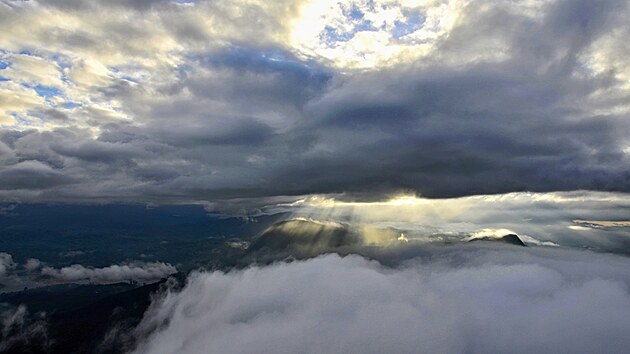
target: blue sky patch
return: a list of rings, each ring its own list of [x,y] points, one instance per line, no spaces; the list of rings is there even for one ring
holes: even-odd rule
[[[405,21],[398,21],[400,20],[395,21],[395,25],[392,31],[392,38],[398,39],[402,37],[412,33],[422,28],[425,22],[425,17],[419,14],[415,14],[407,17]]]
[[[47,99],[51,98],[52,97],[58,96],[62,94],[62,92],[60,89],[53,87],[41,85],[37,85],[32,88],[37,92],[38,95]]]
[[[355,20],[359,20],[363,19],[364,15],[364,13],[355,5],[357,4],[353,4],[351,8],[348,10],[344,10],[343,13],[345,16],[350,18],[351,19]]]
[[[289,81],[295,80],[297,82],[316,87],[323,87],[333,75],[330,71],[314,62],[308,61],[303,61],[295,57],[295,55],[280,48],[255,49],[239,46],[231,46],[222,52],[204,56],[200,55],[188,57],[191,62],[198,62],[213,67],[221,67],[230,68],[242,72],[246,71],[257,73],[276,73],[281,75]],[[182,65],[180,67],[181,75],[187,75],[187,71],[191,69],[192,66]]]
[[[321,33],[320,38],[326,41],[326,43],[331,44],[335,42],[343,42],[351,40],[354,36],[355,32],[354,31],[348,32],[339,32],[334,28],[330,26],[326,26],[323,32]]]
[[[66,102],[61,105],[63,108],[70,109],[75,108],[81,106],[81,104],[74,102]]]
[[[122,76],[121,79],[134,83],[138,83],[138,80],[130,76]]]
[[[320,35],[320,39],[324,40],[328,45],[333,45],[337,42],[346,42],[352,39],[358,32],[367,31],[374,31],[378,29],[374,26],[372,22],[368,20],[362,20],[354,26],[351,31],[340,31],[330,26],[326,26],[324,30]]]

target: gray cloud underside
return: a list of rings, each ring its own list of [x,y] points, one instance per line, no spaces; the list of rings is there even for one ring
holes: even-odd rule
[[[432,260],[425,258],[410,258],[400,267],[391,269],[357,256],[328,255],[302,262],[282,263],[262,268],[251,268],[236,272],[202,272],[192,275],[183,291],[172,292],[153,304],[138,330],[160,328],[139,344],[136,353],[187,353],[210,352],[233,353],[377,353],[388,352],[411,353],[423,352],[442,353],[551,353],[560,352],[591,353],[595,352],[624,353],[630,344],[626,334],[630,327],[630,279],[626,271],[629,260],[625,258],[574,251],[517,249],[508,246],[492,248],[470,246],[466,248],[453,247]]]
[[[543,191],[580,189],[630,192],[629,156],[630,116],[622,107],[630,98],[613,72],[582,76],[583,64],[579,59],[597,40],[614,31],[627,31],[625,1],[559,1],[550,3],[537,21],[489,4],[479,11],[471,8],[431,56],[420,61],[374,71],[345,73],[310,62],[300,61],[280,47],[259,48],[244,39],[218,49],[199,49],[184,57],[182,64],[167,70],[159,84],[136,83],[120,78],[98,89],[102,97],[119,101],[131,120],[114,120],[93,109],[74,108],[100,131],[96,136],[75,121],[48,131],[4,129],[0,134],[0,198],[26,200],[106,200],[185,201],[345,192],[362,197],[410,189],[431,198],[528,190]],[[476,45],[488,39],[506,43],[501,61],[475,60]],[[134,11],[161,8],[159,2],[117,2],[115,6]],[[52,4],[81,11],[64,0]],[[66,117],[60,112],[46,111],[49,116]],[[469,58],[462,64],[454,59]]]

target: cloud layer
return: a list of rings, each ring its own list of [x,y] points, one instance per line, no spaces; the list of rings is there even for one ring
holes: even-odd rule
[[[629,259],[583,252],[552,250],[523,250],[508,247],[476,248],[470,245],[466,248],[453,248],[434,261],[412,259],[399,268],[391,269],[357,256],[326,255],[307,261],[286,263],[234,272],[194,273],[182,291],[168,294],[148,311],[140,328],[159,328],[137,348],[136,353],[194,353],[203,352],[240,353],[262,352],[267,353],[376,353],[389,352],[412,353],[419,352],[450,353],[459,352],[486,353],[490,352],[539,353],[569,352],[582,353],[605,352],[624,353],[630,344],[626,334],[630,327],[630,278],[627,273]]]
[[[628,48],[624,41],[630,33],[627,2],[619,0],[592,1],[540,0],[470,2],[466,1],[344,1],[334,4],[324,1],[96,1],[87,3],[68,0],[0,3],[0,84],[0,199],[28,201],[109,201],[178,202],[346,192],[365,199],[408,189],[431,198],[529,190],[542,191],[585,189],[630,192],[629,157],[630,148]]]
[[[145,262],[137,261],[119,264],[114,264],[104,267],[93,267],[75,264],[58,268],[53,267],[35,258],[28,258],[24,264],[20,265],[13,261],[12,255],[0,252],[0,287],[5,291],[18,291],[26,287],[35,287],[58,284],[75,283],[111,284],[112,283],[133,281],[150,283],[167,277],[172,274],[177,273],[177,268],[169,263],[159,262]]]
[[[71,283],[88,281],[97,284],[105,284],[131,280],[140,281],[155,281],[177,272],[175,267],[166,263],[150,263],[139,262],[135,263],[118,265],[113,265],[101,268],[90,268],[77,264],[57,269],[45,266],[41,271],[42,275],[51,277],[58,282],[67,282]]]
[[[355,229],[364,229],[364,236],[371,230],[376,231],[375,236],[381,238],[394,231],[388,238],[396,239],[402,232],[409,241],[420,243],[462,242],[475,236],[499,236],[516,233],[526,244],[548,246],[559,245],[565,247],[595,249],[601,251],[628,254],[630,231],[628,227],[627,216],[630,209],[630,199],[627,194],[575,191],[571,192],[537,193],[515,193],[440,199],[419,198],[412,195],[401,195],[386,201],[359,202],[318,196],[307,197],[292,203],[280,203],[262,208],[261,212],[270,214],[285,212],[292,218],[341,223]]]

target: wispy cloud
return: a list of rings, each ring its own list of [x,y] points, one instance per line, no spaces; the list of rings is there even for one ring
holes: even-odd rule
[[[586,220],[574,220],[575,223],[589,227],[604,228],[629,227],[630,227],[630,221],[608,221]]]

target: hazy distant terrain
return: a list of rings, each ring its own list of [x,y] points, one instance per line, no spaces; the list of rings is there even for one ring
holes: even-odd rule
[[[553,312],[544,306],[559,306],[565,301],[576,301],[586,307],[586,286],[599,286],[590,296],[603,300],[607,296],[619,296],[630,303],[630,297],[616,293],[616,286],[630,283],[625,267],[630,265],[630,258],[560,247],[512,234],[481,232],[475,234],[404,230],[389,226],[367,227],[345,222],[322,221],[300,217],[285,212],[246,218],[209,214],[200,206],[145,207],[129,205],[85,206],[60,205],[16,205],[0,217],[1,249],[5,250],[3,280],[6,284],[0,299],[3,322],[3,350],[17,353],[24,352],[79,353],[83,352],[120,353],[135,349],[141,352],[171,352],[180,350],[176,339],[167,339],[188,326],[212,326],[214,333],[221,333],[229,327],[213,308],[204,308],[207,299],[198,297],[205,291],[211,292],[233,318],[273,339],[277,334],[266,331],[277,322],[257,325],[255,319],[279,306],[289,313],[281,321],[297,321],[294,326],[308,326],[292,316],[306,316],[311,321],[331,321],[324,316],[311,317],[291,305],[296,301],[304,307],[315,301],[324,311],[338,311],[327,302],[304,296],[300,286],[324,297],[340,292],[338,301],[352,311],[366,311],[373,306],[390,306],[408,301],[403,291],[439,293],[453,306],[476,306],[482,310],[497,301],[511,303],[515,310]],[[224,351],[231,335],[226,334],[215,337],[189,335],[192,353],[207,347],[212,352]],[[419,340],[440,350],[460,350],[459,344],[446,345],[430,337],[403,337],[399,343],[381,342],[381,350],[400,345],[399,350],[406,352]],[[467,338],[468,344],[487,349],[503,346],[517,339],[508,331],[504,342],[479,336]],[[417,313],[411,328],[428,330],[427,320],[450,327],[448,320],[435,318],[430,320]],[[299,350],[299,342],[282,344],[276,337],[264,351]],[[201,317],[179,314],[172,323],[167,317],[189,301]],[[372,329],[367,328],[341,340],[356,347]],[[242,304],[233,309],[221,287],[238,292]],[[538,326],[551,319],[541,313],[539,318],[525,319],[512,325]],[[461,287],[478,294],[471,298],[458,298],[451,293],[450,287]],[[404,289],[413,278],[423,279],[431,289]],[[348,303],[347,295],[363,287],[369,293],[349,295],[365,298],[366,303]],[[560,303],[545,305],[536,300],[538,294],[547,294]],[[360,326],[355,315],[340,318],[348,327]],[[624,328],[630,323],[621,319],[600,328]],[[483,271],[489,277],[470,282],[462,280]],[[519,344],[534,351],[546,342],[542,337],[531,345]],[[411,302],[412,311],[428,311],[427,304]],[[585,316],[581,324],[593,330],[598,325]],[[328,337],[314,339],[325,352],[334,347],[321,347]],[[393,292],[388,295],[382,281],[391,282]],[[376,316],[382,321],[395,313],[386,312]],[[624,347],[622,342],[610,346],[613,352]],[[285,283],[286,290],[276,289],[275,281]],[[613,331],[599,340],[618,338]],[[561,344],[573,336],[560,333]],[[275,303],[269,296],[285,298],[282,303]],[[592,311],[603,313],[609,310],[595,307]],[[238,351],[254,350],[243,344]],[[561,300],[565,296],[579,296],[573,300]],[[374,273],[361,281],[364,272]],[[491,314],[500,320],[503,312]],[[387,323],[374,322],[377,329]],[[359,288],[346,286],[356,281]],[[390,205],[379,208],[383,214]],[[599,266],[584,266],[595,261]],[[255,312],[247,315],[248,306]]]

